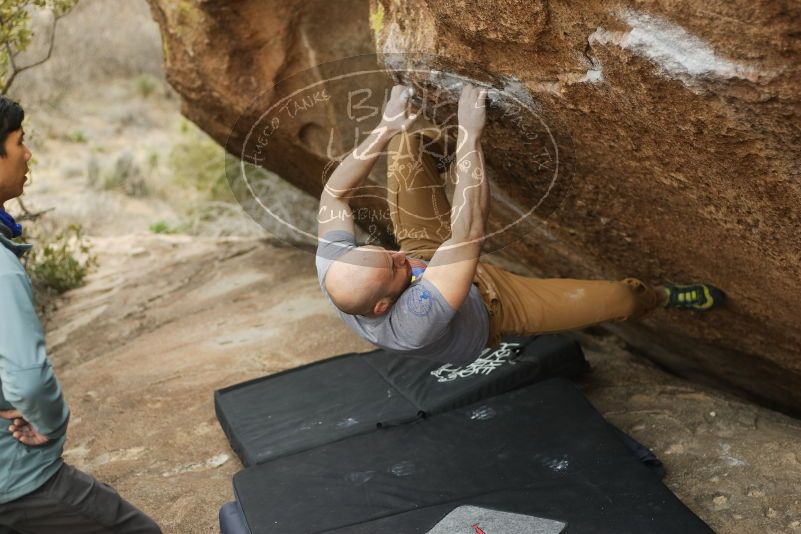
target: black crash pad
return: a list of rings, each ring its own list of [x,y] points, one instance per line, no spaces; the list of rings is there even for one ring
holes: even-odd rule
[[[245,469],[234,477],[234,491],[246,523],[252,534],[335,534],[425,534],[461,505],[525,515],[566,523],[565,533],[707,534],[713,532],[687,508],[633,455],[612,427],[598,413],[571,382],[555,378],[410,423],[351,437]],[[464,524],[466,534],[478,532],[471,524]]]
[[[436,414],[551,377],[575,377],[589,369],[579,344],[571,337],[562,335],[507,337],[497,348],[485,350],[473,364],[457,366],[380,351],[346,354],[215,391],[215,407],[218,418],[234,450],[246,466],[255,465],[286,455],[386,427],[413,421],[423,416]]]
[[[246,525],[238,502],[235,501],[224,504],[220,509],[219,514],[220,534],[250,534],[250,531]]]

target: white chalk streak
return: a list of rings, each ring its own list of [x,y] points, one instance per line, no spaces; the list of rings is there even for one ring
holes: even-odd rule
[[[621,18],[632,28],[627,32],[612,32],[599,28],[589,36],[589,43],[614,44],[647,58],[658,65],[671,77],[685,78],[739,78],[753,80],[758,73],[756,69],[719,57],[706,42],[677,25],[655,16],[629,10],[622,13]]]

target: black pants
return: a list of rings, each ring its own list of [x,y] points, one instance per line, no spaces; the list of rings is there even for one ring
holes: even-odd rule
[[[0,504],[0,534],[161,534],[161,529],[153,520],[126,501],[111,487],[65,463],[42,487],[27,495],[8,503]]]

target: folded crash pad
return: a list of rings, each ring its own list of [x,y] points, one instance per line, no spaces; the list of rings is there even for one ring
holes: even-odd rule
[[[606,422],[571,382],[554,378],[405,424],[353,436],[245,469],[234,477],[234,491],[247,527],[252,534],[273,533],[404,534],[433,532],[461,521],[458,532],[494,534],[481,524],[504,525],[503,534],[522,534],[513,519],[553,529],[565,524],[565,533],[644,533],[708,533],[713,532],[675,497],[630,451],[613,427]]]
[[[250,534],[250,531],[246,525],[238,502],[235,501],[224,504],[221,508],[219,514],[220,534]]]
[[[589,368],[579,344],[571,337],[560,335],[505,338],[497,347],[485,350],[472,364],[459,366],[380,351],[346,354],[215,391],[215,407],[218,418],[234,450],[246,466],[262,463],[275,458],[385,427],[401,424],[458,407],[547,378],[556,377],[576,377]]]

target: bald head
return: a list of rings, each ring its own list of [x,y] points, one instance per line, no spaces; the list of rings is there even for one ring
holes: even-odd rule
[[[326,288],[335,305],[344,312],[353,315],[368,315],[381,314],[389,307],[408,284],[404,279],[408,280],[404,266],[408,264],[403,253],[392,252],[380,247],[366,246],[356,248],[332,263],[326,275],[325,282]]]

